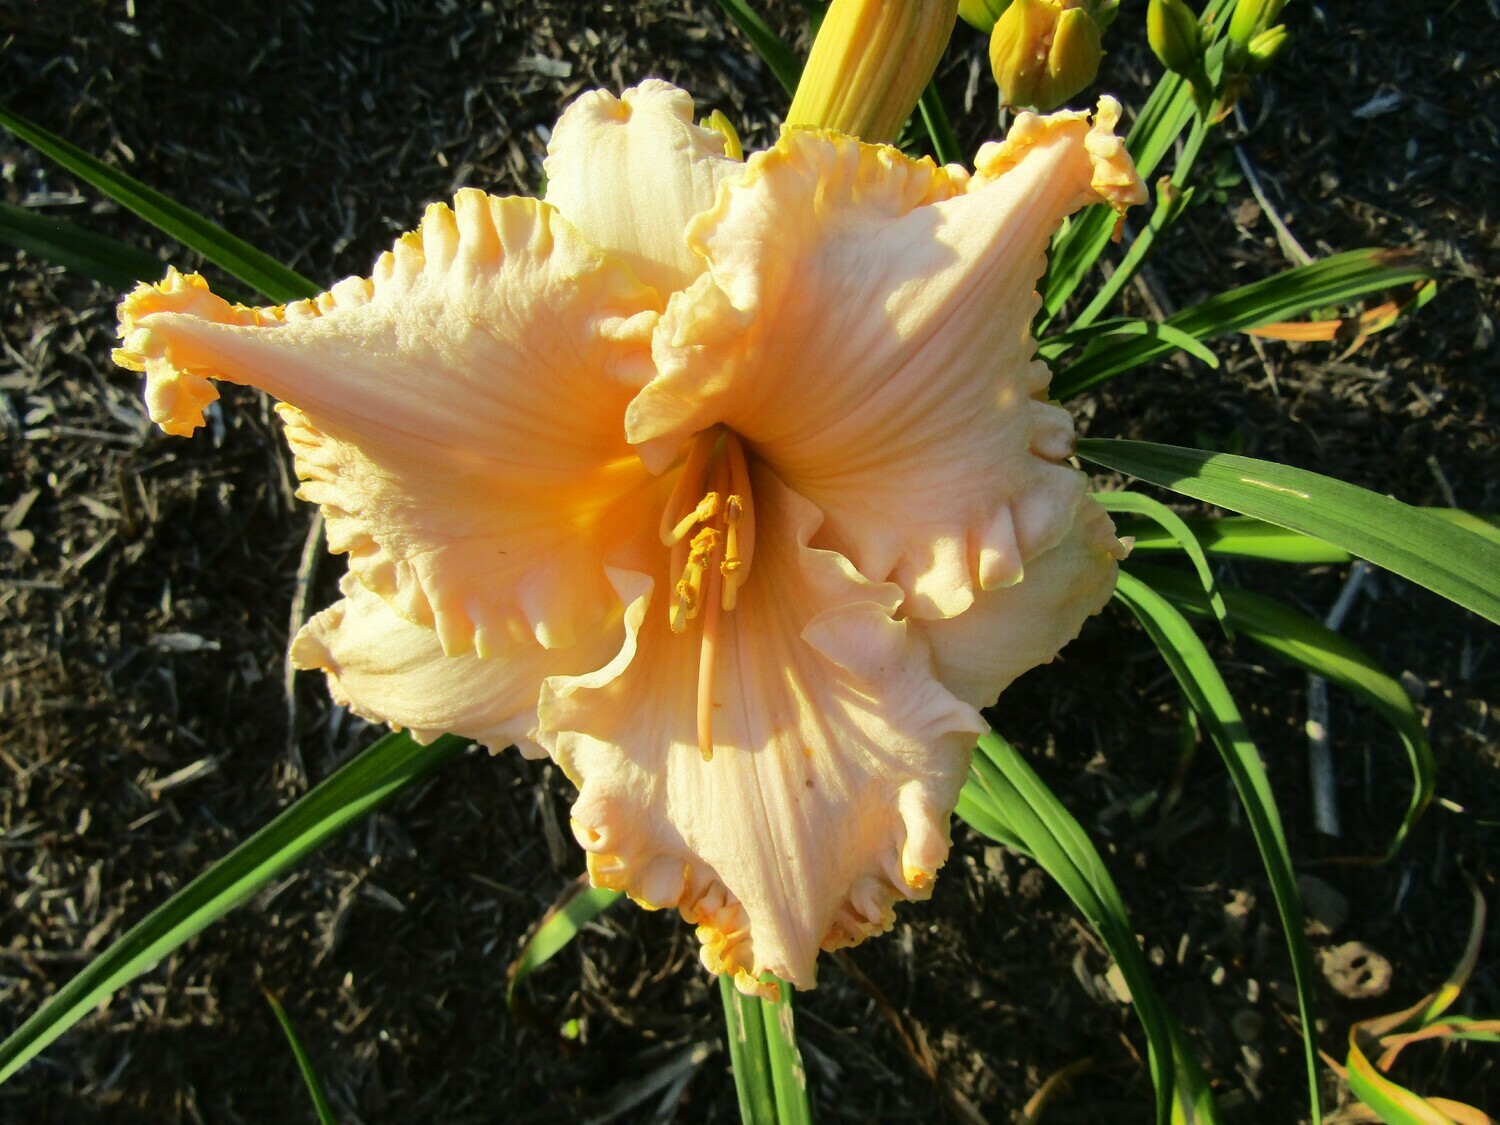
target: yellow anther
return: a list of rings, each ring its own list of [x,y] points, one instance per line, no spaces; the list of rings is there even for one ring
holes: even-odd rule
[[[694,509],[682,518],[671,530],[668,537],[664,536],[667,546],[672,545],[684,538],[698,522],[706,522],[718,514],[720,504],[718,492],[708,492]]]
[[[705,577],[710,568],[721,537],[720,532],[713,528],[703,528],[692,539],[687,561],[682,576],[674,588],[677,596],[671,617],[671,626],[674,632],[685,632],[687,622],[697,616],[702,606],[702,589]]]

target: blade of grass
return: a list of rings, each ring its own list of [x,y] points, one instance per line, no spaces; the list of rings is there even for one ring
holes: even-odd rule
[[[1356,643],[1272,599],[1230,587],[1223,592],[1230,622],[1242,635],[1307,672],[1319,676],[1366,700],[1394,730],[1405,749],[1413,778],[1413,789],[1406,812],[1383,858],[1393,856],[1429,804],[1435,788],[1436,765],[1421,717],[1402,686]],[[1202,596],[1186,576],[1159,566],[1130,562],[1129,570],[1180,610],[1207,617],[1209,610]]]
[[[548,961],[568,945],[587,923],[605,911],[622,897],[622,892],[605,888],[591,887],[581,878],[573,883],[547,912],[524,944],[522,950],[507,972],[506,1005],[514,1011],[517,989],[537,968]]]
[[[114,239],[88,231],[65,219],[44,215],[0,201],[0,241],[115,289],[128,289],[140,281],[156,281],[165,273],[166,265],[149,253]]]
[[[968,781],[960,797],[959,813],[974,829],[1030,856],[1054,878],[1099,935],[1124,976],[1148,1042],[1148,1063],[1157,1098],[1156,1121],[1214,1122],[1218,1120],[1206,1079],[1155,989],[1121,897],[1102,860],[1077,821],[1004,738],[991,731],[980,738]]]
[[[1395,251],[1366,249],[1347,252],[1230,290],[1177,313],[1162,322],[1164,327],[1175,329],[1199,341],[1295,317],[1329,305],[1345,304],[1367,293],[1429,278],[1432,270],[1411,255]],[[1165,334],[1127,340],[1085,356],[1062,371],[1053,379],[1052,394],[1062,400],[1151,360],[1170,354],[1178,347]]]
[[[402,733],[387,735],[330,776],[171,897],[96,958],[0,1046],[0,1084],[119,987],[154,967],[163,957],[240,904],[313,851],[464,752],[470,743],[448,735],[423,748]]]
[[[1223,600],[1202,546],[1187,523],[1173,511],[1157,501],[1140,493],[1124,491],[1095,493],[1095,499],[1110,513],[1131,513],[1144,516],[1158,524],[1171,536],[1188,556],[1199,578],[1213,614],[1226,636],[1232,640],[1233,633]]]
[[[275,995],[262,985],[262,992],[292,1050],[312,1102],[320,1125],[338,1125],[321,1081],[288,1015]]]
[[[321,288],[222,228],[126,174],[99,161],[88,153],[4,107],[0,107],[0,124],[92,186],[275,302],[286,302],[318,294]]]
[[[718,0],[719,6],[749,40],[753,48],[769,68],[788,94],[794,94],[801,75],[803,63],[745,0]]]
[[[1172,490],[1321,539],[1422,586],[1494,622],[1500,623],[1500,543],[1491,535],[1333,478],[1271,462],[1180,447],[1114,439],[1088,439],[1078,442],[1078,456]]]
[[[1161,595],[1132,573],[1121,572],[1115,594],[1138,619],[1163,656],[1222,755],[1248,819],[1268,875],[1291,960],[1301,1021],[1311,1120],[1321,1121],[1319,1096],[1311,956],[1306,943],[1301,902],[1275,800],[1257,750],[1249,736],[1239,712],[1210,655],[1187,622]]]

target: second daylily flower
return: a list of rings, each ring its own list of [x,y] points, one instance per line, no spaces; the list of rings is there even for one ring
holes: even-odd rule
[[[350,555],[343,600],[313,619],[293,645],[299,666],[325,670],[338,701],[426,740],[445,730],[556,760],[580,789],[572,820],[593,880],[696,923],[707,967],[762,995],[764,972],[810,988],[817,954],[890,927],[894,902],[925,897],[949,847],[948,825],[985,707],[1020,673],[1051,658],[1110,596],[1120,544],[1069,458],[1073,424],[1046,396],[1048,376],[1028,331],[1048,237],[1065,215],[1091,201],[1122,207],[1145,196],[1113,127],[1119,108],[1106,98],[1096,115],[1020,116],[1006,141],[981,148],[973,175],[822,130],[794,129],[743,164],[725,157],[721,135],[693,125],[690,98],[654,80],[621,96],[587,93],[566,111],[550,142],[545,202],[462,191],[378,260],[370,278],[349,278],[315,300],[259,310],[231,305],[176,272],[122,303],[120,363],[146,373],[150,415],[169,433],[192,433],[221,378],[275,394],[306,498],[323,506],[331,549]]]

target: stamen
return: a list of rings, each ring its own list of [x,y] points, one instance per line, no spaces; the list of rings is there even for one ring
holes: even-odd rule
[[[660,524],[660,535],[664,545],[671,546],[682,537],[676,530],[687,511],[687,505],[694,502],[694,498],[703,497],[707,489],[707,472],[720,436],[720,428],[715,426],[698,434],[692,444],[686,461],[663,511]]]
[[[726,539],[724,557],[719,569],[725,580],[722,585],[721,603],[724,611],[734,611],[737,599],[737,590],[742,580],[735,576],[745,567],[739,551],[740,525],[743,514],[743,502],[740,496],[731,493],[726,503],[725,515]]]
[[[713,528],[704,528],[692,539],[687,561],[683,569],[683,575],[675,587],[676,599],[671,618],[671,626],[674,632],[685,632],[688,621],[697,617],[704,603],[702,597],[705,574],[710,574],[714,554],[720,543],[721,533]]]
[[[725,580],[722,589],[721,602],[725,611],[732,611],[737,603],[737,591],[748,579],[755,546],[755,527],[751,481],[743,448],[738,436],[726,431],[725,449],[730,479],[726,518],[727,544],[721,570]]]
[[[715,492],[708,492],[694,509],[682,518],[671,531],[667,544],[672,545],[684,538],[696,523],[706,522],[719,513],[719,495]]]

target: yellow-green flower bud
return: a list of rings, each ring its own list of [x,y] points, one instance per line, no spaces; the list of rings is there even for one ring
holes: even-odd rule
[[[1196,16],[1183,0],[1150,0],[1147,13],[1147,31],[1149,44],[1153,52],[1166,68],[1179,74],[1192,75],[1201,68],[1202,44],[1199,24]]]
[[[1102,55],[1100,29],[1081,0],[1014,0],[994,26],[990,46],[992,69],[1005,104],[1048,110],[1058,107],[1089,85],[1095,78]]]
[[[1248,43],[1246,68],[1250,74],[1257,74],[1264,70],[1274,59],[1284,46],[1288,38],[1288,33],[1284,25],[1277,25],[1258,34]]]
[[[1286,0],[1238,0],[1230,20],[1228,35],[1231,41],[1242,46],[1247,46],[1251,40],[1270,27],[1279,15]]]
[[[1011,0],[960,0],[958,7],[958,16],[982,32],[989,33],[998,19],[1010,5]]]
[[[958,0],[832,0],[821,26],[786,119],[787,125],[809,125],[833,129],[872,142],[892,142],[915,107],[948,42],[956,19]]]

